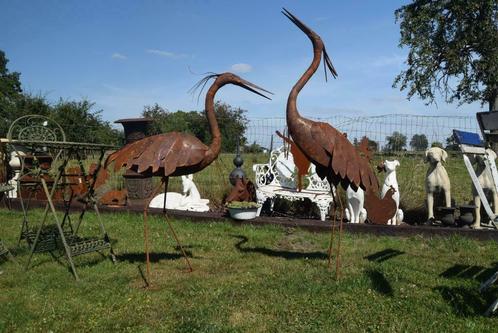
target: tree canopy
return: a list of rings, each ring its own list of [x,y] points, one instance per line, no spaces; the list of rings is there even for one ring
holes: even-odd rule
[[[447,102],[457,101],[461,104],[474,102],[489,103],[490,110],[498,110],[498,0],[414,0],[413,2],[400,8],[395,11],[396,22],[400,22],[400,47],[406,46],[410,48],[407,60],[408,68],[400,73],[395,80],[393,86],[398,86],[402,90],[408,90],[408,99],[416,94],[430,103],[435,100],[436,93],[441,93]]]
[[[384,148],[385,151],[389,152],[400,151],[402,150],[406,147],[407,137],[403,134],[397,131],[394,131],[391,135],[386,137],[387,144]]]
[[[166,133],[171,131],[186,132],[191,134],[208,144],[211,142],[211,135],[206,117],[203,112],[193,111],[182,111],[170,112],[157,104],[150,106],[145,106],[141,116],[153,119],[151,127],[150,134]],[[242,109],[233,107],[225,103],[217,101],[215,104],[215,110],[216,116],[222,137],[222,152],[235,152],[238,138],[242,147],[248,142],[245,136],[248,121],[245,115],[246,111]]]
[[[425,134],[414,134],[411,139],[410,142],[410,147],[414,150],[420,151],[421,150],[425,150],[428,146],[428,140]]]

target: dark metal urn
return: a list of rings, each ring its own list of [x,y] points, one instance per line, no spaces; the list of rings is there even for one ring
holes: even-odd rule
[[[470,225],[474,222],[475,218],[474,213],[475,215],[475,210],[476,206],[474,205],[461,205],[459,208],[460,212],[459,223],[460,226],[466,226]]]
[[[152,194],[153,188],[152,178],[144,176],[132,170],[127,170],[123,176],[125,180],[125,186],[127,190],[129,199],[143,199],[147,198]],[[130,118],[126,119],[120,119],[114,122],[122,124],[125,134],[125,143],[127,144],[142,139],[147,136],[148,129],[153,120],[148,118]]]
[[[443,225],[447,226],[451,226],[455,224],[455,212],[456,208],[454,207],[438,207],[437,210],[438,213],[437,216]]]
[[[234,159],[233,160],[233,164],[235,165],[235,169],[231,172],[229,176],[229,180],[233,187],[234,186],[235,186],[237,178],[243,179],[247,176],[241,167],[243,165],[244,161],[240,154],[240,148],[238,140],[237,142],[236,151],[236,155]]]

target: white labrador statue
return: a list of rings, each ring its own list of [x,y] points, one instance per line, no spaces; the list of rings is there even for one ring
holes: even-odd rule
[[[400,198],[399,187],[396,176],[396,169],[400,164],[398,160],[388,161],[390,160],[385,160],[378,168],[387,173],[382,187],[381,194],[381,198],[383,199],[388,191],[392,187],[395,191],[392,197],[396,204],[396,212],[393,218],[389,219],[387,225],[399,225],[403,220],[404,216],[403,212],[399,207]]]
[[[364,207],[364,191],[359,187],[356,192],[349,185],[346,192],[347,198],[347,207],[345,210],[345,216],[348,221],[352,223],[364,223],[367,217],[367,212]]]
[[[445,207],[451,207],[451,188],[448,174],[442,163],[446,161],[447,155],[446,151],[438,147],[433,147],[426,150],[425,155],[425,162],[429,163],[429,167],[426,174],[425,186],[427,197],[428,215],[428,219],[434,219],[434,195],[440,192],[444,192],[445,200]]]
[[[473,160],[476,165],[476,175],[481,186],[485,194],[489,198],[493,199],[489,201],[493,206],[493,211],[495,215],[498,215],[498,196],[491,172],[490,168],[486,162],[485,156],[481,155],[474,155]],[[475,213],[475,220],[471,227],[475,229],[481,229],[480,223],[481,219],[480,211],[481,205],[481,200],[474,185],[472,185],[472,191],[474,199],[474,205],[476,206]],[[488,155],[489,159],[496,160],[497,156],[493,149],[486,149],[486,154]]]
[[[205,212],[209,210],[209,199],[202,199],[198,190],[193,181],[193,175],[191,174],[187,176],[181,176],[183,191],[183,195],[175,192],[167,192],[166,197],[166,209],[186,210],[188,211]],[[161,193],[152,199],[149,208],[163,208],[164,200],[164,193]]]

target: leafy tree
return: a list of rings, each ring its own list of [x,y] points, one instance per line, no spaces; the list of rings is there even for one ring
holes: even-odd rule
[[[401,133],[397,131],[394,131],[391,136],[387,136],[386,139],[387,143],[385,147],[385,151],[390,152],[399,151],[403,150],[404,147],[406,147],[407,137]]]
[[[447,138],[446,139],[446,145],[445,149],[448,150],[459,150],[458,144],[457,143],[453,134]]]
[[[12,120],[15,119],[16,107],[16,102],[23,97],[22,92],[20,78],[20,73],[16,72],[10,72],[7,67],[8,60],[2,50],[0,50],[0,135],[4,138]]]
[[[103,143],[117,144],[121,142],[123,138],[123,133],[113,128],[109,122],[103,120],[101,116],[102,110],[93,111],[94,103],[85,100],[81,101],[65,101],[61,99],[57,104],[51,107],[49,116],[61,125],[66,135],[68,141],[78,142]]]
[[[262,147],[254,141],[252,144],[248,145],[245,146],[243,151],[246,153],[262,153],[264,150],[264,148]]]
[[[403,71],[396,77],[393,86],[399,86],[401,90],[408,89],[408,99],[416,94],[430,103],[434,101],[436,92],[443,93],[447,102],[458,101],[462,104],[477,101],[489,103],[489,111],[498,110],[498,2],[494,0],[468,0],[464,1],[448,0],[414,0],[413,2],[400,8],[395,11],[396,21],[400,22],[401,35],[399,47],[408,46],[410,49],[407,60],[408,69]]]
[[[377,142],[370,139],[366,136],[363,136],[360,141],[366,138],[368,141],[368,149],[372,152],[376,152],[379,150],[379,146]],[[356,147],[359,143],[357,139],[355,138],[354,144]]]
[[[431,147],[434,147],[443,148],[443,144],[442,143],[438,141],[434,141],[433,143],[432,141]]]
[[[410,141],[410,147],[414,150],[420,151],[421,150],[425,150],[428,146],[428,140],[425,134],[416,134],[414,135],[413,135]]]
[[[170,112],[156,104],[152,106],[145,106],[141,116],[153,119],[151,130],[151,134],[165,133],[173,131],[187,132],[197,137],[203,142],[207,143],[211,142],[211,135],[209,125],[203,112],[191,111],[184,111]],[[238,138],[242,146],[246,145],[247,140],[244,135],[247,128],[248,119],[244,116],[246,111],[239,108],[235,108],[225,103],[215,102],[215,111],[222,138],[222,152],[235,152]]]

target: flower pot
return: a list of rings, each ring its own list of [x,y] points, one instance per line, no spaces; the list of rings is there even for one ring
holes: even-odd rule
[[[228,208],[230,216],[234,219],[239,220],[248,220],[253,219],[257,216],[257,212],[259,208],[260,207],[254,207],[252,208]]]
[[[474,221],[474,215],[476,206],[474,205],[463,205],[459,207],[460,212],[459,223],[460,226],[466,226],[471,225]]]

